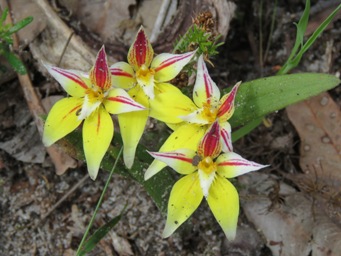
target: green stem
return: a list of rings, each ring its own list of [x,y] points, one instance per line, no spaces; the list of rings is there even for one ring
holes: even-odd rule
[[[100,206],[102,202],[106,191],[110,182],[112,176],[116,168],[118,161],[118,160],[122,153],[123,149],[123,147],[121,147],[121,148],[116,159],[114,164],[111,170],[108,178],[105,185],[102,193],[97,204],[94,212],[92,217],[84,234],[81,242],[77,250],[76,255],[80,255],[79,254],[84,243],[86,239],[90,229],[91,228],[96,216]]]

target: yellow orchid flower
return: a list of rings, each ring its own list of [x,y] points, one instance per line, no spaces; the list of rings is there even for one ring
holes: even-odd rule
[[[188,115],[182,115],[178,112],[179,116],[177,116],[185,122],[175,125],[169,124],[170,127],[176,127],[174,131],[162,146],[159,151],[161,152],[172,151],[181,148],[187,148],[195,150],[201,138],[214,122],[217,120],[220,127],[220,137],[222,144],[222,150],[225,152],[232,152],[233,150],[231,138],[231,127],[228,121],[234,113],[234,102],[236,94],[241,82],[239,82],[232,88],[231,92],[220,98],[220,90],[209,75],[207,68],[202,55],[198,58],[198,64],[196,80],[193,91],[193,100],[195,104],[194,109],[191,102],[189,105],[187,100],[183,102],[182,109],[193,109]],[[145,179],[148,179],[160,171],[166,165],[162,161],[154,160],[145,173]],[[168,97],[165,95],[161,95],[162,99]]]
[[[82,130],[83,138],[83,146],[89,174],[94,181],[97,176],[100,164],[109,146],[114,134],[113,122],[110,114],[119,114],[128,112],[145,110],[145,107],[133,100],[124,89],[112,87],[111,75],[107,61],[107,57],[103,46],[98,53],[94,67],[86,74],[80,71],[62,69],[57,67],[46,65],[47,70],[61,85],[64,89],[71,97],[65,98],[60,100],[54,105],[49,113],[45,123],[43,135],[43,143],[47,146],[51,145],[74,130],[84,121]]]
[[[183,121],[177,116],[182,115],[186,115],[195,109],[195,105],[178,89],[167,82],[176,77],[182,69],[192,58],[195,54],[195,51],[183,54],[173,54],[163,53],[154,57],[154,52],[150,42],[145,33],[142,26],[137,33],[135,40],[129,50],[127,58],[129,63],[119,62],[114,64],[110,68],[112,79],[114,85],[128,90],[129,95],[133,97],[136,101],[145,106],[149,110],[120,115],[118,119],[121,127],[126,127],[127,129],[121,131],[123,136],[124,146],[123,154],[125,163],[127,167],[131,167],[134,160],[137,145],[144,131],[148,116],[150,116],[166,123],[178,123]]]
[[[197,151],[189,149],[181,149],[170,152],[149,152],[154,158],[165,163],[179,173],[185,176],[175,183],[171,192],[168,204],[168,209],[166,225],[162,235],[165,238],[170,236],[181,224],[187,220],[190,216],[198,207],[204,196],[207,201],[210,208],[214,216],[229,240],[234,240],[236,233],[239,210],[239,197],[237,191],[228,178],[233,178],[249,172],[258,170],[267,166],[244,159],[236,153],[230,152],[221,154],[222,145],[220,137],[221,135],[221,127],[216,120],[204,136],[199,145]]]

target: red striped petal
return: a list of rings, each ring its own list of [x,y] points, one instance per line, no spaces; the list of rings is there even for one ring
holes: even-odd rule
[[[220,127],[217,121],[211,125],[211,126],[204,136],[198,147],[198,154],[203,157],[211,156],[209,157],[214,158],[216,157],[220,154],[222,146],[220,140]]]
[[[104,46],[102,46],[102,47],[98,53],[96,59],[95,65],[94,66],[90,72],[90,79],[93,84],[105,90],[106,90],[111,87],[111,73],[110,73]]]
[[[241,83],[242,82],[239,82],[232,88],[231,92],[223,96],[221,100],[220,99],[221,105],[218,111],[217,117],[222,118],[227,120],[233,115],[234,109],[234,102],[236,94]]]
[[[153,58],[154,52],[150,43],[144,31],[143,27],[141,27],[138,32],[136,36],[135,40],[131,46],[128,53],[128,61],[130,65],[132,65],[135,70],[138,70],[142,65],[146,65],[148,68]]]

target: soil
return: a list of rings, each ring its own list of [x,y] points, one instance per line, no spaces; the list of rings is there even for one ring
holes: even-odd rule
[[[21,134],[20,140],[24,140],[23,146],[11,151],[0,149],[0,255],[74,255],[94,210],[108,176],[107,172],[101,171],[95,182],[88,178],[57,207],[53,208],[55,204],[87,174],[86,166],[81,162],[77,162],[77,167],[69,170],[62,175],[56,175],[54,166],[45,151],[31,115],[26,105],[24,96],[18,78],[12,78],[0,85],[0,143],[7,142]],[[227,241],[222,231],[210,211],[205,201],[189,220],[173,235],[166,240],[161,237],[166,218],[157,208],[141,185],[125,177],[114,175],[95,221],[92,232],[120,213],[126,207],[121,220],[97,246],[89,255],[269,255],[273,255],[261,230],[257,230],[241,209],[238,226],[238,234],[235,241]],[[224,45],[219,48],[220,53],[212,61],[216,67],[210,69],[213,80],[222,88],[240,81],[247,81],[261,77],[274,75],[277,66],[284,63],[294,42],[295,29],[294,25],[304,7],[304,1],[295,0],[279,1],[272,39],[267,56],[261,60],[259,56],[264,56],[270,31],[272,13],[274,6],[273,1],[264,0],[263,2],[262,55],[259,51],[260,38],[259,27],[259,13],[250,9],[249,1],[237,1],[236,17],[230,25],[230,30]],[[272,166],[261,172],[276,176],[278,180],[283,180],[283,172],[302,173],[299,163],[300,138],[288,118],[285,109],[267,116],[270,125],[262,125],[234,144],[236,152],[249,160]],[[341,22],[340,16],[307,52],[300,64],[293,72],[324,72],[341,76]],[[36,69],[36,60],[30,54],[30,49],[26,47],[25,52],[30,77],[40,95],[54,94],[62,96],[62,91],[54,84],[42,87],[46,82],[46,77]],[[341,108],[340,86],[328,92]],[[332,59],[325,62],[327,42],[334,44]],[[253,10],[259,10],[258,1],[253,1],[252,6]],[[318,5],[318,1],[313,1],[312,8]],[[28,154],[19,153],[25,149]],[[96,48],[97,42],[90,46]],[[294,186],[289,180],[285,181]],[[317,15],[313,14],[312,19]]]

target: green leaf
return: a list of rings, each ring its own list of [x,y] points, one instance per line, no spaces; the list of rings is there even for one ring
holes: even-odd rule
[[[8,14],[8,8],[5,8],[3,11],[3,12],[0,19],[0,32],[1,30],[3,21],[4,22],[5,21]]]
[[[107,223],[101,227],[97,230],[95,232],[85,243],[83,247],[77,256],[82,256],[90,252],[105,235],[121,220],[122,214],[121,212],[121,214],[115,217]]]
[[[311,46],[322,33],[326,27],[330,24],[337,13],[341,8],[341,4],[339,4],[337,8],[326,18],[314,32],[304,45],[302,45],[303,41],[303,37],[306,30],[306,22],[308,22],[308,18],[309,12],[308,8],[310,8],[310,2],[311,1],[307,0],[306,7],[302,17],[301,18],[299,23],[297,26],[297,30],[296,41],[291,53],[287,61],[278,72],[277,74],[280,75],[288,73],[292,69],[296,67],[299,63],[303,55]],[[297,53],[299,44],[301,47]]]
[[[270,113],[274,112],[294,103],[301,101],[337,86],[340,82],[340,79],[332,75],[315,73],[304,73],[300,74],[295,74],[269,77],[259,79],[244,83],[240,87],[235,100],[235,110],[234,114],[230,120],[231,125],[234,127],[244,125],[254,120],[261,118]]]
[[[237,130],[237,131],[232,132],[232,142],[234,142],[245,136],[245,135],[249,133],[254,129],[259,126],[262,122],[263,118],[257,118],[259,119],[255,119],[245,125]]]
[[[24,65],[16,55],[9,51],[5,50],[3,53],[3,55],[14,69],[16,72],[22,75],[26,74],[27,73],[26,69]]]
[[[8,31],[9,34],[12,34],[18,31],[24,27],[26,26],[33,21],[33,17],[32,16],[28,16],[30,17],[27,17],[13,25]]]

